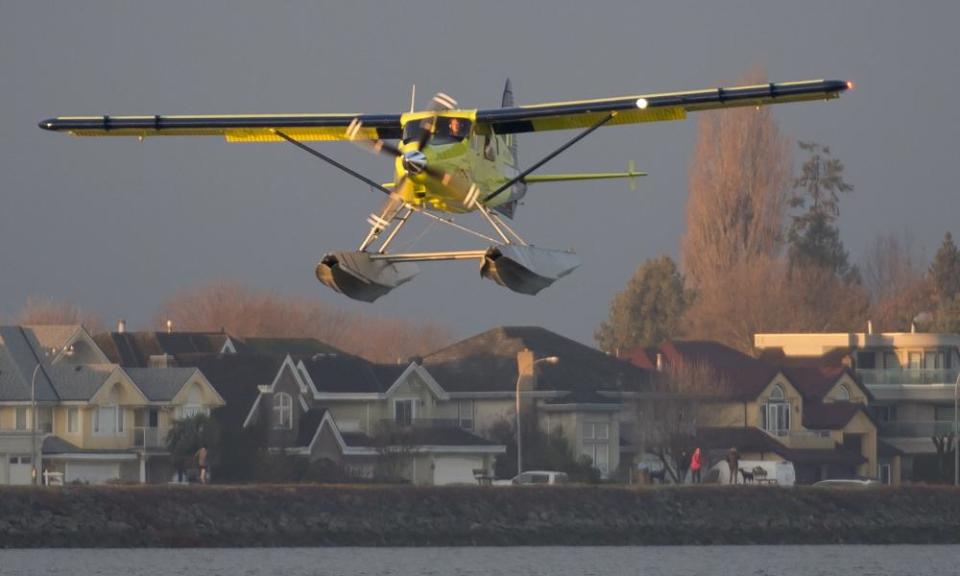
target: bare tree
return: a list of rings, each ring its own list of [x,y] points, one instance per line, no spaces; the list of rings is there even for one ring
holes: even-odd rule
[[[876,236],[867,248],[862,265],[863,282],[871,297],[870,317],[879,330],[898,331],[908,329],[913,319],[921,312],[934,310],[933,292],[924,272],[924,267],[915,253],[912,236],[906,231],[901,236],[891,232]]]
[[[397,318],[381,317],[338,309],[318,299],[282,297],[274,293],[253,291],[238,283],[218,282],[181,291],[164,302],[155,318],[156,326],[163,327],[168,319],[180,330],[216,331],[221,329],[240,337],[261,336],[312,337],[346,351],[375,361],[392,362],[435,349],[451,340],[450,331],[442,325],[426,322],[418,322]]]
[[[697,431],[704,410],[709,409],[709,405],[728,394],[730,389],[729,380],[708,364],[697,361],[683,362],[669,366],[653,380],[653,391],[637,401],[635,405],[635,424],[633,428],[634,441],[643,454],[653,455],[661,464],[665,473],[673,483],[682,483],[689,467],[691,454],[698,444]]]
[[[686,230],[681,247],[684,271],[693,289],[712,289],[721,284],[732,267],[755,258],[778,256],[782,247],[787,193],[791,182],[791,148],[788,140],[782,136],[769,108],[748,108],[705,113],[699,119],[697,144],[689,170],[689,195],[686,210]],[[748,76],[747,81],[761,81],[764,75],[758,71]]]
[[[81,324],[92,333],[101,331],[104,325],[102,319],[97,315],[85,312],[75,305],[66,301],[58,301],[50,298],[29,296],[24,306],[15,318],[15,323],[25,325],[64,325]]]

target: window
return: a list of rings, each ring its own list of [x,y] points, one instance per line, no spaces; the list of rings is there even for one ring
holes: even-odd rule
[[[460,428],[472,430],[474,425],[474,400],[460,400],[458,403],[458,423]]]
[[[871,370],[876,368],[876,354],[872,351],[859,351],[857,355],[858,363],[858,368]]]
[[[887,485],[891,484],[891,468],[890,464],[880,464],[879,469],[879,474],[880,480],[882,484]]]
[[[15,428],[18,430],[27,430],[27,421],[28,407],[16,407],[16,417]]]
[[[38,408],[37,419],[37,428],[39,433],[53,433],[53,409],[48,407],[46,408]]]
[[[921,367],[921,360],[922,354],[919,352],[908,352],[908,370],[919,370]]]
[[[935,407],[935,420],[941,422],[947,421],[952,423],[954,419],[954,407],[947,405],[939,405]]]
[[[582,455],[589,457],[591,459],[593,467],[597,469],[605,476],[608,472],[608,467],[609,438],[610,434],[609,423],[605,422],[585,422],[582,433],[584,442],[582,451]]]
[[[97,435],[114,435],[122,431],[122,416],[117,416],[120,412],[116,406],[111,405],[101,406],[94,410],[93,415],[93,433]]]
[[[584,424],[583,433],[583,440],[609,440],[609,424],[604,422],[588,422]]]
[[[411,426],[415,415],[415,399],[407,399],[405,400],[394,400],[394,415],[395,423],[401,426]]]
[[[292,399],[291,395],[285,392],[281,392],[274,395],[273,401],[274,405],[275,418],[274,419],[275,423],[274,428],[287,429],[292,429]]]
[[[928,351],[924,353],[924,368],[929,370],[942,369],[944,366],[944,353],[941,351]]]
[[[790,428],[790,403],[785,400],[785,395],[783,389],[779,385],[775,385],[771,391],[768,401],[761,408],[761,417],[763,428],[772,434],[780,436],[786,436]]]
[[[894,369],[900,367],[896,352],[889,351],[884,353],[884,368],[889,370],[890,369]]]
[[[69,408],[67,412],[67,433],[72,434],[77,434],[79,431],[79,408]]]
[[[881,422],[891,422],[896,420],[896,405],[875,405],[873,408],[876,419]]]
[[[850,401],[850,394],[848,388],[842,384],[837,388],[836,399],[842,401]]]

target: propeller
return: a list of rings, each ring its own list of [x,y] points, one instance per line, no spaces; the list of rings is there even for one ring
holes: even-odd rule
[[[433,96],[429,110],[431,114],[420,121],[421,130],[414,147],[404,152],[397,146],[381,139],[364,138],[361,133],[363,125],[359,117],[351,122],[346,131],[347,138],[374,153],[401,160],[401,164],[406,172],[396,183],[395,191],[386,202],[379,217],[371,213],[372,225],[386,224],[398,212],[402,202],[395,209],[391,206],[397,202],[393,199],[401,197],[397,192],[406,184],[409,176],[423,173],[447,186],[452,186],[464,194],[464,205],[470,209],[476,204],[480,193],[479,187],[473,182],[463,182],[450,173],[430,165],[423,150],[434,137],[438,112],[457,108],[457,101],[445,93],[439,92]]]

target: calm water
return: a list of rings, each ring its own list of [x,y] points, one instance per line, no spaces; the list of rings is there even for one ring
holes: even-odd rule
[[[73,576],[167,576],[197,574],[205,576],[302,575],[449,575],[608,575],[625,574],[679,576],[701,574],[720,576],[775,575],[780,576],[884,576],[888,575],[947,576],[960,574],[960,546],[726,546],[718,547],[448,548],[213,549],[158,550],[140,549],[90,550],[0,550],[0,576],[66,575]]]

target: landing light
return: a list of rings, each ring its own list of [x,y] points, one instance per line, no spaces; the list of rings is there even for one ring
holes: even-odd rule
[[[648,101],[644,98],[639,98],[636,103],[637,108],[642,109],[646,109],[648,106]]]
[[[855,88],[855,83],[852,81],[846,81],[847,89],[852,90]]]

